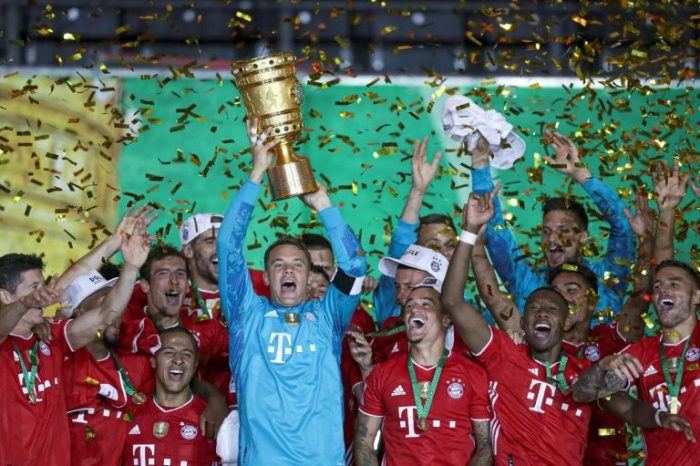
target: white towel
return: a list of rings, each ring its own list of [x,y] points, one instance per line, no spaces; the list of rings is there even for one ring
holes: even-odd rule
[[[480,136],[485,138],[494,157],[491,161],[491,166],[500,169],[508,169],[512,167],[514,162],[523,156],[526,148],[524,141],[513,130],[513,126],[499,113],[493,110],[485,111],[466,96],[456,95],[448,98],[445,104],[443,112],[443,128],[452,140],[462,143],[466,138],[468,150],[472,151],[476,146]]]

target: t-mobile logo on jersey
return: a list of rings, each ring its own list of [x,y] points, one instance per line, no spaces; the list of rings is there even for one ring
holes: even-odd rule
[[[402,429],[407,429],[408,431],[406,438],[416,438],[420,437],[416,430],[416,423],[414,414],[416,411],[416,407],[412,405],[410,406],[402,406],[398,408],[399,426]],[[453,429],[457,428],[457,422],[452,420],[450,421],[443,421],[436,419],[432,419],[430,422],[430,427],[437,428],[443,427]]]
[[[530,406],[529,409],[535,412],[544,413],[543,404],[550,406],[553,404],[553,398],[555,391],[555,387],[547,382],[534,379],[531,379],[530,390],[527,395],[527,400],[535,400],[534,406]],[[534,391],[532,387],[536,387]]]
[[[317,348],[315,344],[310,344],[304,349],[304,345],[298,344],[295,346],[291,344],[291,334],[284,332],[272,332],[270,336],[268,349],[267,352],[274,355],[274,358],[269,361],[276,364],[284,364],[289,356],[291,356],[292,352],[301,353],[305,351],[305,349],[310,352],[316,352]]]
[[[155,444],[134,444],[132,448],[133,466],[189,466],[187,460],[180,460],[178,463],[174,462],[169,458],[163,458],[163,464],[156,465],[155,450]]]

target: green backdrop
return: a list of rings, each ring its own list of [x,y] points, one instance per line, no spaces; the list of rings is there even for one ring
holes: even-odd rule
[[[634,189],[651,184],[645,173],[652,161],[680,157],[686,169],[698,174],[698,91],[691,88],[651,88],[638,85],[624,88],[500,86],[491,81],[467,88],[450,88],[432,82],[413,85],[399,85],[367,78],[366,83],[326,87],[305,86],[304,119],[308,130],[297,151],[310,157],[318,179],[331,187],[331,197],[360,236],[376,274],[376,261],[384,253],[392,226],[400,212],[410,185],[410,156],[414,139],[430,136],[429,152],[447,150],[438,176],[425,199],[422,213],[433,211],[449,213],[458,220],[460,208],[470,189],[469,157],[459,153],[457,144],[445,137],[441,128],[441,109],[448,93],[465,93],[482,106],[503,112],[527,142],[526,156],[510,171],[493,171],[504,181],[502,196],[522,245],[532,240],[533,252],[538,235],[537,226],[541,218],[538,201],[545,194],[568,192],[584,196],[583,190],[540,161],[546,150],[542,143],[542,129],[550,127],[573,137],[584,150],[584,162],[632,204]],[[129,200],[143,196],[165,208],[157,223],[166,241],[177,244],[176,223],[191,212],[224,211],[252,164],[243,119],[245,110],[231,81],[185,79],[170,81],[125,79],[123,105],[140,127],[138,138],[124,147],[118,168],[122,192],[121,212]],[[247,240],[246,256],[253,267],[261,268],[263,248],[278,234],[299,232],[320,227],[299,199],[272,203],[267,191],[256,208]],[[677,227],[679,258],[697,260],[695,241],[698,230],[698,204],[689,190]],[[598,239],[601,253],[605,251],[606,224],[592,217],[591,233]]]

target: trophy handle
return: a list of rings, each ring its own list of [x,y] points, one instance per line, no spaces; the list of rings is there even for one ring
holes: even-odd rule
[[[272,193],[273,200],[280,200],[309,193],[318,190],[318,186],[314,178],[313,171],[308,159],[303,156],[298,156],[294,151],[291,143],[287,141],[283,141],[273,149],[275,156],[275,162],[267,171]]]

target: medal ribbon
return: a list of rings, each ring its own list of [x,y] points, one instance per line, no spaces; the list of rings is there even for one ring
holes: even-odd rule
[[[551,366],[548,361],[544,361],[545,366],[546,370],[546,376],[547,380],[555,384],[559,389],[563,393],[567,393],[569,389],[569,386],[566,380],[564,372],[568,361],[567,355],[562,355],[559,362],[560,364],[559,370],[555,378],[551,373]]]
[[[194,281],[190,280],[190,284],[192,288],[195,299],[196,302],[202,312],[205,313],[208,318],[212,318],[209,312],[209,310],[205,303],[197,286]],[[201,320],[206,320],[203,316]]]
[[[437,385],[449,351],[445,349],[440,358],[431,382],[424,406],[421,400],[420,392],[414,367],[412,358],[409,351],[408,360],[408,370],[410,378],[419,421],[427,419],[428,414],[432,403]]]
[[[135,388],[127,372],[119,360],[114,352],[110,350],[110,355],[115,364],[122,379],[124,383],[126,393],[133,398],[138,392]]]
[[[30,370],[28,371],[25,364],[24,359],[15,341],[13,339],[12,342],[13,346],[19,361],[23,376],[24,384],[27,389],[30,401],[34,405],[36,402],[35,383],[39,364],[38,353],[39,342],[37,339],[32,347],[29,358],[31,366]]]
[[[688,336],[683,348],[683,349],[675,376],[675,381],[672,377],[669,368],[662,337],[660,340],[660,354],[662,369],[669,393],[672,400],[675,398],[677,400],[680,390],[684,366],[684,362],[691,338]],[[676,412],[671,414],[677,414]]]
[[[382,337],[391,336],[405,331],[406,326],[403,324],[399,326],[390,330],[389,330],[382,332],[372,332],[364,334],[365,337]]]

